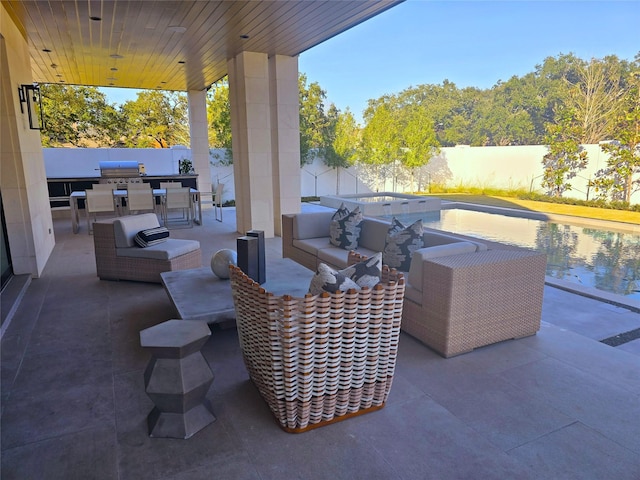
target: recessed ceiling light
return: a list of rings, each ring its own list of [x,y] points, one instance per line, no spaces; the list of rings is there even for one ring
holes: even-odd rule
[[[107,80],[114,81],[118,79],[114,77],[107,77]]]
[[[116,59],[120,59],[125,58],[121,55],[117,54],[112,54],[111,53],[110,58]]]
[[[59,78],[63,76],[62,74],[56,74],[57,78],[58,76]]]
[[[117,71],[119,70],[115,67],[110,68],[111,71]]]
[[[59,66],[57,64],[53,63],[49,66],[51,66],[51,68],[55,69]]]
[[[250,38],[249,35],[245,34],[241,34],[243,35],[240,35],[240,38],[244,39],[248,39]]]
[[[46,53],[51,53],[49,52],[53,51],[47,48],[45,48],[41,50]]]
[[[167,27],[167,31],[170,31],[176,33],[182,33],[186,32],[187,28],[183,26],[175,25],[171,25]]]
[[[90,20],[95,21],[100,21],[102,20],[101,17],[95,16],[89,16]]]
[[[65,80],[61,80],[63,79],[59,80],[59,83],[65,83]]]
[[[116,85],[112,82],[111,82],[107,85],[112,86]]]
[[[186,62],[182,60],[177,62],[180,64],[185,64]]]

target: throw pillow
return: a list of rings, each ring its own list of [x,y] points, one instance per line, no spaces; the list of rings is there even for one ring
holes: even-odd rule
[[[334,270],[322,262],[318,267],[317,271],[310,283],[309,292],[313,295],[317,295],[325,291],[333,294],[339,290],[345,292],[350,289],[360,290],[358,284],[343,274]]]
[[[143,248],[160,243],[164,242],[169,236],[169,230],[165,227],[157,227],[139,231],[135,236],[134,239],[135,244]]]
[[[423,226],[421,218],[408,227],[406,227],[394,217],[388,231],[383,253],[384,263],[389,266],[405,272],[410,270],[411,255],[414,251],[423,247]]]
[[[357,283],[360,288],[368,287],[371,289],[380,281],[382,270],[382,253],[380,252],[361,262],[357,263],[339,271],[341,273]]]
[[[358,247],[358,243],[361,227],[363,216],[358,206],[350,213],[343,203],[333,216],[330,225],[330,243],[335,246],[349,250],[354,250]]]

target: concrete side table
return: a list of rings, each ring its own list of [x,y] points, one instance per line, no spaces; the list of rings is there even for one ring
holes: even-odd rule
[[[207,324],[199,321],[171,320],[140,331],[141,346],[149,349],[153,355],[144,374],[146,393],[156,405],[148,416],[149,436],[154,437],[189,438],[216,419],[205,396],[215,377],[199,349],[207,342],[211,333]]]

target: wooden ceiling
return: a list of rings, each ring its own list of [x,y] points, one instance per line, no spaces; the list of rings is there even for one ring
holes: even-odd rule
[[[243,1],[175,0],[1,0],[4,6],[28,40],[34,81],[41,83],[61,83],[77,85],[127,87],[142,89],[184,90],[202,90],[227,74],[227,60],[244,51],[294,56],[378,14],[404,0],[247,0]]]

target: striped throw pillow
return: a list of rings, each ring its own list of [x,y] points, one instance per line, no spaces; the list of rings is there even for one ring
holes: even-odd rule
[[[169,236],[169,230],[165,227],[157,227],[153,228],[142,230],[137,233],[134,238],[136,245],[143,248],[164,242]]]

